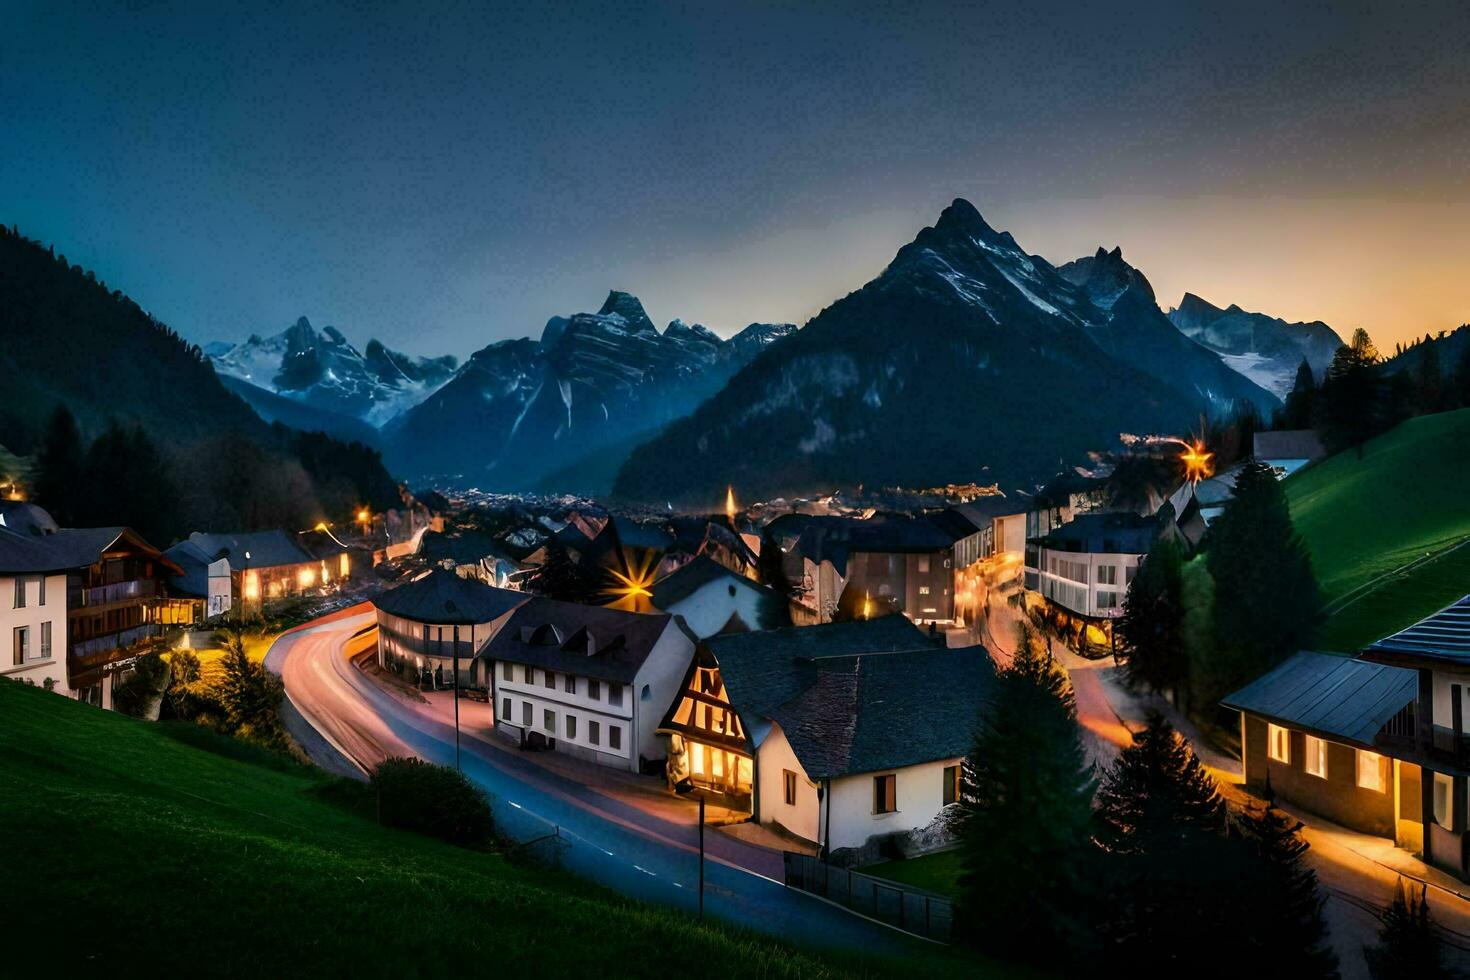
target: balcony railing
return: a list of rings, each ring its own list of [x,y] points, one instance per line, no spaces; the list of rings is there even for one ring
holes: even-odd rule
[[[151,597],[157,593],[157,584],[153,579],[127,581],[82,590],[80,596],[80,606],[85,607],[100,606],[135,599]]]
[[[72,657],[84,658],[118,649],[127,648],[148,639],[161,635],[163,628],[158,624],[144,624],[115,633],[74,642],[70,646]]]

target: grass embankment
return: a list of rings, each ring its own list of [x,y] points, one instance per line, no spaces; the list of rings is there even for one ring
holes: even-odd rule
[[[958,882],[961,871],[961,853],[957,848],[903,860],[893,861],[861,868],[864,873],[952,897],[958,892]]]
[[[200,659],[200,681],[207,685],[217,684],[223,677],[222,660],[224,653],[223,647],[211,646],[191,651]],[[279,633],[247,633],[244,638],[247,657],[253,663],[261,663]]]
[[[1470,473],[1470,409],[1414,418],[1357,449],[1341,453],[1290,476],[1284,483],[1294,522],[1309,547],[1326,602],[1340,603],[1323,627],[1321,647],[1349,652],[1405,627],[1470,592],[1470,546],[1451,552],[1445,551],[1470,535],[1470,506],[1466,502],[1467,477]],[[1427,555],[1439,556],[1398,575],[1382,578]]]
[[[373,823],[361,788],[204,729],[181,723],[150,725],[33,689],[0,681],[0,812],[6,815],[5,843],[0,864],[0,907],[5,910],[7,976],[105,974],[116,976],[467,976],[487,972],[541,976],[680,976],[694,968],[755,978],[900,973],[909,965],[818,954],[623,899],[555,871],[508,863],[500,856],[467,851]],[[972,963],[938,953],[923,969],[974,974]]]

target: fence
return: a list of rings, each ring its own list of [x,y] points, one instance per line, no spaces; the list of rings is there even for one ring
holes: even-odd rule
[[[941,895],[848,869],[832,867],[813,856],[794,852],[784,852],[785,884],[824,898],[858,913],[926,938],[945,943],[950,942],[953,914],[952,900]]]

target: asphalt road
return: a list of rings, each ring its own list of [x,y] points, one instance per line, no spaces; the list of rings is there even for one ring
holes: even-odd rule
[[[677,827],[634,811],[612,812],[596,808],[594,794],[584,794],[508,752],[462,734],[462,771],[490,794],[501,832],[546,856],[552,853],[563,867],[627,896],[694,912],[698,910],[699,864],[695,826]],[[290,707],[318,737],[307,737],[304,746],[314,759],[339,772],[344,757],[363,770],[390,756],[414,755],[439,764],[454,765],[454,730],[436,718],[379,689],[348,661],[343,647],[352,634],[374,621],[370,612],[318,625],[278,638],[266,658],[266,666],[283,677]],[[807,945],[879,952],[902,952],[920,941],[716,858],[705,860],[705,913],[730,923]]]

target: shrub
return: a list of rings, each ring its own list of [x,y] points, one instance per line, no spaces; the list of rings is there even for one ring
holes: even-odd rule
[[[475,848],[489,847],[495,840],[493,815],[487,797],[458,770],[431,764],[415,758],[390,758],[381,763],[371,774],[370,783],[377,795],[380,822],[385,825],[416,831],[461,846]]]

